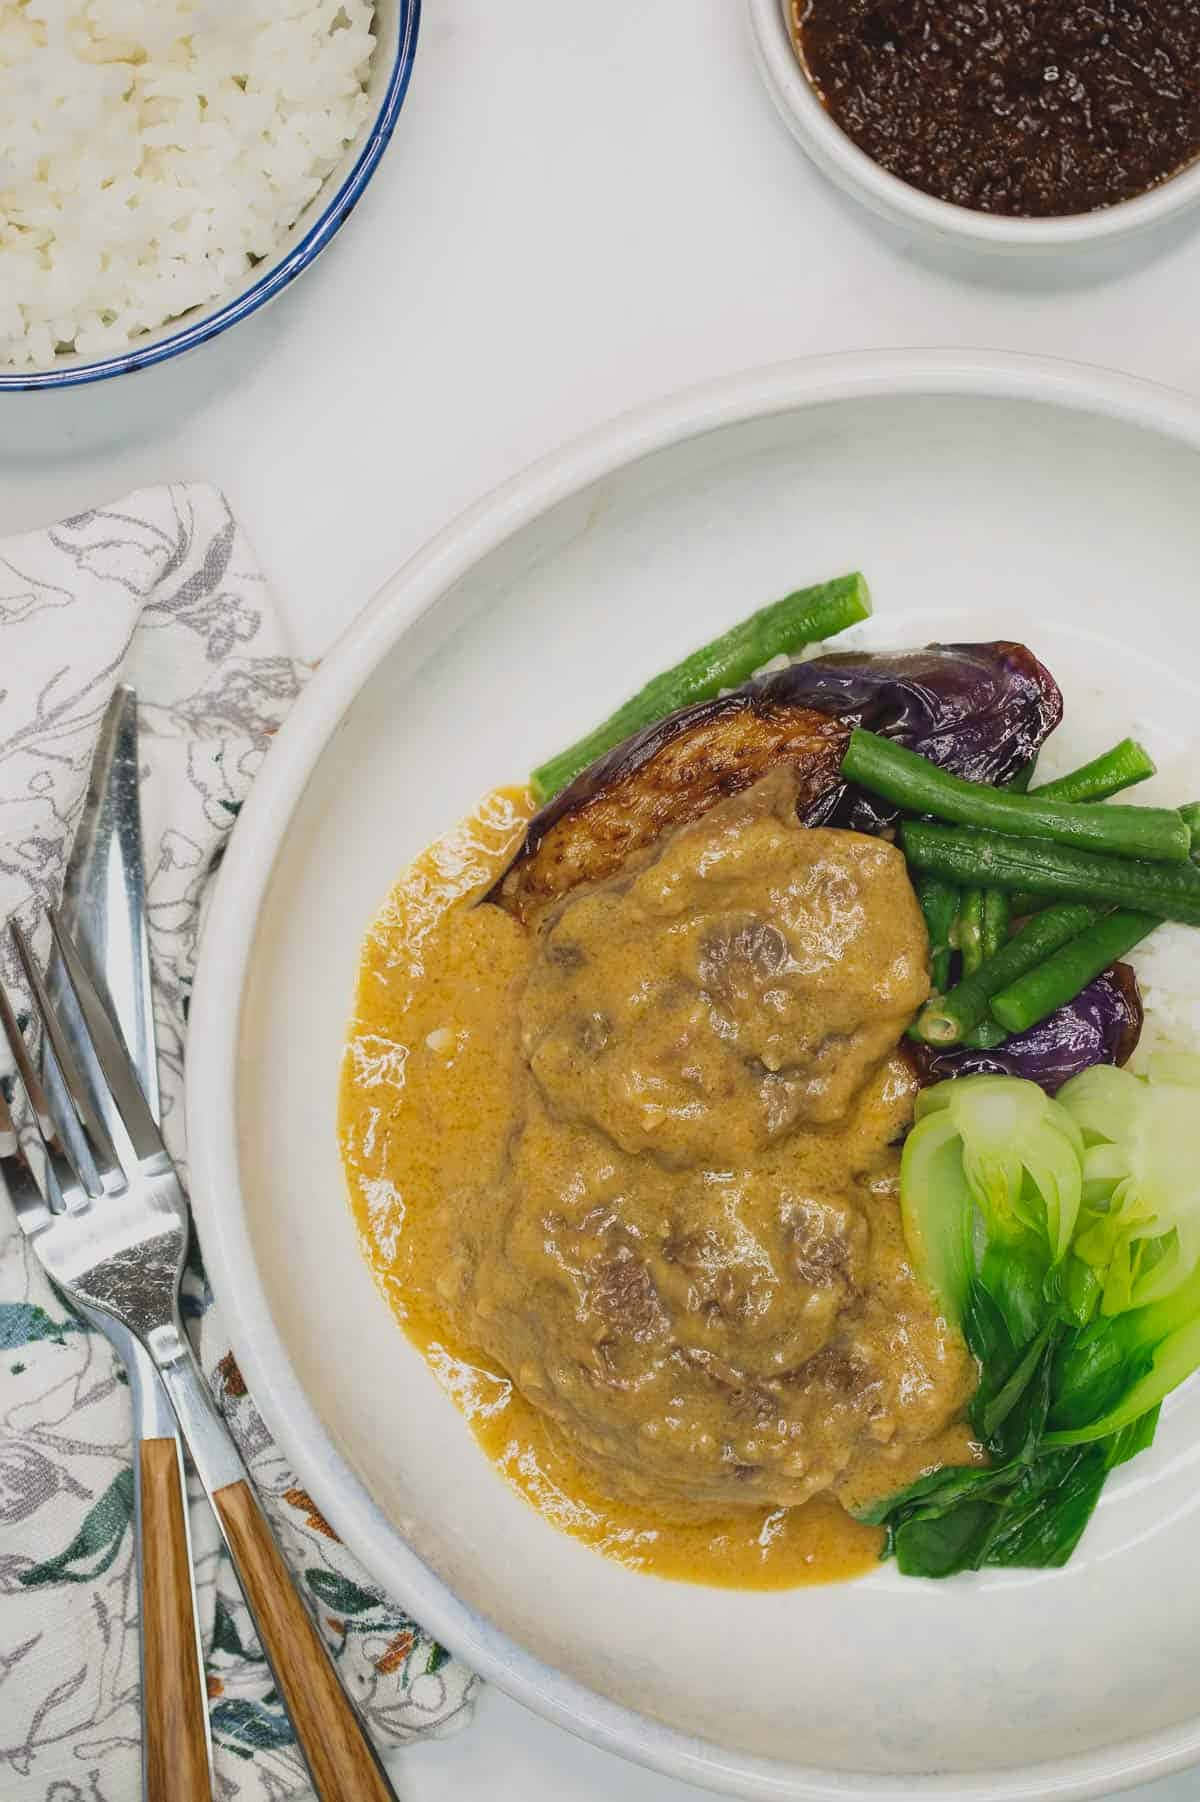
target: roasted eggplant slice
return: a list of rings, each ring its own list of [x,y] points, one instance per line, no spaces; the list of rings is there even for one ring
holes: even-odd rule
[[[515,861],[488,897],[526,921],[581,882],[604,879],[664,831],[698,817],[719,800],[753,784],[771,767],[787,761],[800,775],[798,814],[807,824],[831,824],[880,833],[894,820],[894,810],[842,782],[840,764],[850,726],[864,725],[921,752],[943,767],[975,780],[1003,783],[1024,767],[1062,716],[1062,697],[1051,675],[1023,645],[1004,642],[939,646],[894,655],[834,654],[787,666],[722,697],[680,710],[635,734],[594,763],[535,815]]]
[[[642,731],[600,759],[534,818],[519,855],[490,897],[526,921],[581,882],[601,880],[615,873],[632,853],[653,843],[662,833],[702,816],[713,804],[748,787],[781,762],[793,765],[800,779],[798,810],[804,818],[840,786],[839,768],[849,734],[847,724],[809,708],[776,704],[741,692],[685,709]]]

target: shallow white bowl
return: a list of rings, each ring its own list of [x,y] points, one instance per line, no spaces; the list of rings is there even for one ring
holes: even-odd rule
[[[1079,252],[1137,236],[1174,218],[1200,200],[1200,160],[1142,196],[1090,213],[1042,219],[1003,218],[942,201],[888,173],[852,141],[826,110],[795,53],[788,25],[788,0],[747,0],[754,44],[763,79],[787,127],[822,171],[876,214],[936,242],[975,251],[1033,254]]]
[[[749,375],[620,420],[533,469],[462,518],[393,580],[324,662],[275,744],[235,833],[207,928],[188,1051],[193,1197],[209,1269],[240,1361],[266,1420],[328,1518],[376,1577],[454,1650],[521,1701],[600,1744],[666,1771],[748,1796],[874,1802],[881,1798],[1023,1799],[1093,1795],[1199,1758],[1200,1562],[1195,1557],[1200,1384],[1174,1400],[1152,1453],[1115,1477],[1069,1569],[918,1584],[885,1568],[850,1586],[771,1594],[718,1592],[634,1575],[556,1532],[505,1486],[392,1318],[359,1254],[334,1138],[338,1067],[361,937],[401,865],[495,782],[516,778],[690,645],[795,584],[861,565],[876,587],[875,641],[1027,636],[1065,681],[1077,751],[1088,755],[1149,711],[1167,740],[1194,731],[1200,624],[1193,598],[1200,553],[1200,412],[1169,392],[1061,364],[958,354],[916,353],[808,361]]]

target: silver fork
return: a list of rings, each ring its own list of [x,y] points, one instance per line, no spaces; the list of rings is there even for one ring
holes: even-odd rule
[[[14,921],[10,928],[46,1042],[85,1140],[91,1163],[71,1157],[1,983],[0,1024],[26,1095],[40,1145],[62,1204],[56,1211],[47,1203],[0,1097],[0,1168],[19,1218],[50,1276],[69,1296],[115,1318],[147,1347],[159,1371],[243,1587],[263,1648],[321,1802],[397,1802],[394,1790],[290,1574],[254,1494],[247,1472],[190,1349],[178,1312],[178,1289],[187,1245],[188,1211],[185,1195],[122,1043],[63,924],[53,911],[49,919],[73,1006],[54,1007],[25,936]],[[94,1102],[94,1092],[109,1097],[126,1141],[118,1152]]]
[[[80,1305],[80,1311],[95,1331],[107,1336],[126,1373],[131,1405],[134,1553],[139,1601],[143,1802],[212,1802],[211,1737],[195,1591],[182,1438],[152,1359],[139,1342],[113,1319]],[[160,1119],[156,1037],[152,998],[141,825],[139,727],[136,693],[124,683],[117,685],[102,722],[93,757],[86,796],[66,868],[60,913],[125,1043],[152,1115]],[[40,1065],[40,1075],[60,1121],[69,1133],[74,1110],[59,1086],[52,1055]],[[61,975],[53,964],[47,979],[52,997],[61,999]],[[77,1132],[70,1140],[77,1159],[88,1155]],[[118,1123],[106,1118],[111,1135]]]

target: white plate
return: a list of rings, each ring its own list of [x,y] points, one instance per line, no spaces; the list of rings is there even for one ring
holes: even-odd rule
[[[1167,738],[1187,735],[1197,711],[1181,672],[1200,667],[1200,413],[1170,392],[1060,364],[966,354],[916,353],[809,361],[746,376],[620,421],[531,471],[460,520],[390,584],[324,663],[275,744],[236,831],[208,925],[189,1042],[189,1123],[195,1203],[208,1266],[241,1364],[267,1421],[325,1514],[372,1573],[454,1650],[521,1700],[594,1741],[677,1775],[754,1797],[1009,1799],[1093,1795],[1199,1758],[1200,1562],[1195,1556],[1197,1393],[1176,1399],[1152,1453],[1116,1478],[1068,1570],[917,1583],[886,1569],[850,1586],[770,1594],[718,1592],[634,1575],[553,1530],[496,1476],[372,1285],[346,1205],[334,1130],[338,1065],[362,934],[402,864],[497,781],[515,779],[684,650],[788,587],[860,565],[876,588],[875,641],[1023,635],[1061,675],[1082,752],[1119,736],[1148,711]]]

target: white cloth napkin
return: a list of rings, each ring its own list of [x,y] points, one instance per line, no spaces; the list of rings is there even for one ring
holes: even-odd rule
[[[84,797],[96,734],[116,681],[132,681],[140,697],[143,814],[165,1136],[184,1167],[182,1090],[184,1045],[201,895],[268,743],[298,691],[302,672],[288,655],[262,574],[222,495],[204,486],[147,489],[120,503],[0,545],[0,923],[14,913],[32,925],[57,895]],[[42,1276],[0,1187],[0,1794],[9,1802],[132,1802],[140,1795],[136,1594],[130,1526],[132,1491],[129,1403],[122,1372],[105,1339],[85,1329]],[[335,1538],[276,1450],[241,1381],[199,1266],[187,1278],[184,1310],[199,1323],[201,1355],[300,1581],[383,1748],[466,1720],[475,1680],[376,1589]],[[309,1793],[285,1714],[276,1702],[237,1586],[205,1507],[194,1495],[192,1513],[220,1798],[266,1802]],[[0,968],[15,981],[6,938]]]

